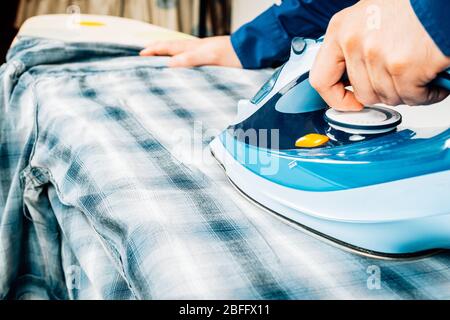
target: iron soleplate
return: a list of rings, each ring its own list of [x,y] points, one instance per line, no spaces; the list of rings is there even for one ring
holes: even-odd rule
[[[444,249],[435,249],[409,253],[397,254],[378,252],[359,247],[342,241],[325,234],[284,216],[281,214],[263,205],[246,194],[229,176],[226,171],[226,169],[211,150],[212,155],[224,172],[232,186],[237,190],[239,194],[259,208],[262,209],[281,221],[315,238],[339,249],[365,257],[382,260],[399,261],[406,261],[422,259],[444,252]]]

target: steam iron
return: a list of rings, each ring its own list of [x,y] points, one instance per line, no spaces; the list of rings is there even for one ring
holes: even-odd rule
[[[252,99],[239,102],[237,119],[210,144],[211,152],[225,170],[228,177],[237,189],[249,198],[278,217],[316,236],[356,252],[380,258],[413,258],[450,248],[450,107],[448,99],[438,106],[424,107],[398,107],[370,106],[359,112],[344,113],[330,109],[311,86],[308,79],[309,72],[323,40],[297,38],[292,41],[291,58],[284,66],[280,67]],[[432,83],[450,90],[450,75],[448,70]]]

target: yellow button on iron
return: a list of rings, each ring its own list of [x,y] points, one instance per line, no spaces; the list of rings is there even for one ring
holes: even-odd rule
[[[295,146],[299,148],[312,148],[319,147],[325,144],[330,140],[327,136],[319,134],[309,134],[300,138],[296,141]]]
[[[82,21],[78,23],[81,24],[79,25],[86,27],[101,27],[105,26],[105,24],[101,22],[93,21]]]

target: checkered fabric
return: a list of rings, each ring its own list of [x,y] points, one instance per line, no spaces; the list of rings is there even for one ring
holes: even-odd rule
[[[0,170],[0,297],[24,299],[36,298],[51,299],[373,299],[450,299],[450,253],[444,253],[416,261],[379,261],[349,253],[329,245],[282,222],[251,204],[235,191],[209,153],[207,144],[233,119],[238,99],[251,97],[269,75],[270,71],[250,71],[213,67],[190,69],[170,69],[165,67],[166,58],[137,58],[138,49],[95,44],[70,44],[49,40],[28,38],[20,40],[9,53],[8,62],[1,68]]]

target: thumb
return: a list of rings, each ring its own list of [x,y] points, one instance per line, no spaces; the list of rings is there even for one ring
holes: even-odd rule
[[[318,54],[310,75],[310,80],[311,84],[318,92],[329,106],[341,111],[359,111],[364,107],[356,98],[353,92],[346,90],[345,85],[342,80],[344,74],[346,69],[346,65],[344,55],[340,47],[334,39],[327,41],[326,38],[324,43]]]

